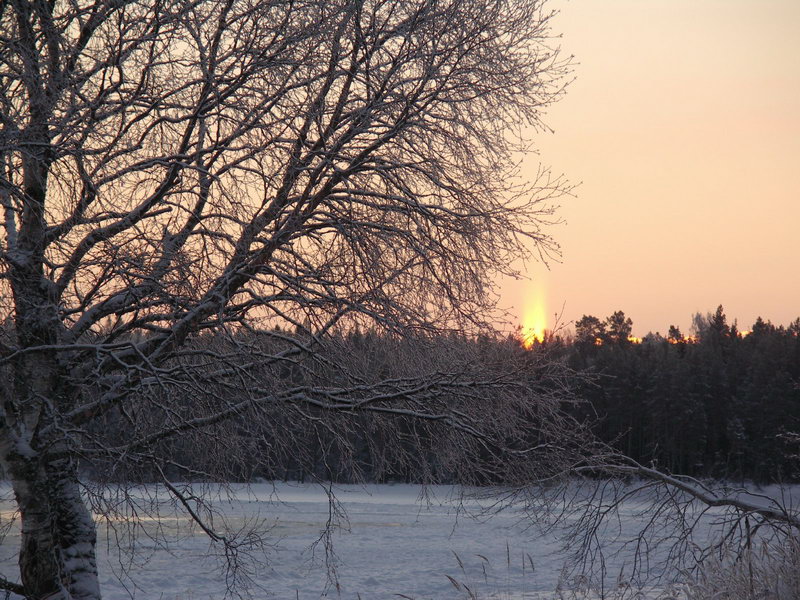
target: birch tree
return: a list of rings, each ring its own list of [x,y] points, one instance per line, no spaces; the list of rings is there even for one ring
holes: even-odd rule
[[[143,396],[166,385],[184,389],[245,384],[250,363],[232,346],[221,353],[189,343],[205,331],[230,332],[286,325],[305,333],[260,362],[298,360],[335,328],[369,323],[391,333],[481,330],[495,317],[492,281],[530,248],[544,255],[558,251],[542,227],[553,220],[553,202],[567,187],[543,169],[533,181],[516,184],[515,161],[528,144],[519,132],[540,130],[543,110],[561,95],[568,64],[560,58],[548,31],[550,13],[536,0],[5,0],[0,3],[0,202],[3,210],[0,282],[6,330],[1,349],[3,405],[0,409],[0,463],[11,481],[21,517],[20,582],[0,585],[31,598],[99,599],[93,521],[81,487],[84,465],[113,450],[117,458],[175,435],[224,422],[257,404],[314,405],[325,411],[369,410],[437,420],[480,437],[476,419],[449,406],[426,403],[445,388],[458,389],[458,379],[351,383],[331,393],[302,387],[278,395],[268,384],[239,403],[225,402],[196,411],[163,408],[173,417],[125,448],[102,449],[92,442],[92,429],[113,413],[136,427]]]

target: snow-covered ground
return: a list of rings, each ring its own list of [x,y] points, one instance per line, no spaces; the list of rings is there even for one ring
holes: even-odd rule
[[[471,517],[485,507],[476,499],[461,500],[457,487],[437,486],[427,488],[428,496],[422,499],[419,485],[335,485],[332,489],[346,516],[331,536],[335,558],[325,554],[324,540],[315,546],[332,516],[326,487],[314,484],[262,483],[233,489],[233,497],[222,495],[213,502],[231,528],[240,529],[257,519],[269,529],[266,562],[248,563],[256,588],[250,588],[255,598],[316,600],[321,597],[370,600],[398,597],[445,600],[467,597],[447,576],[477,592],[479,597],[511,600],[551,598],[560,581],[565,559],[558,536],[527,527],[521,512],[510,508],[488,519]],[[140,496],[139,522],[143,524],[145,535],[138,534],[134,554],[117,552],[118,545],[126,546],[123,523],[100,521],[98,550],[102,587],[106,600],[144,599],[183,600],[219,599],[225,595],[225,579],[207,537],[184,520],[165,514],[159,521],[147,519],[144,508],[154,488],[133,488],[134,499]],[[13,525],[0,548],[0,575],[15,579],[18,533]],[[625,552],[606,563],[610,582],[624,581],[632,558]],[[642,522],[635,515],[643,506],[633,505],[611,529],[615,533],[633,533]],[[5,484],[0,516],[4,525],[14,512]],[[336,583],[327,575],[335,567]]]

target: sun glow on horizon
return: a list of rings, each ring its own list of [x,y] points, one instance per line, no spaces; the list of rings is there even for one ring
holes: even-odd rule
[[[547,311],[544,291],[542,286],[538,286],[530,291],[526,299],[522,320],[521,333],[523,345],[527,348],[532,347],[534,343],[544,341],[547,324]]]

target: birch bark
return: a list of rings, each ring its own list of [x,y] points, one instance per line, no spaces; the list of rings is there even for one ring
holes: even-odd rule
[[[14,491],[21,517],[21,540],[19,559],[21,582],[27,596],[34,599],[61,600],[96,600],[101,597],[95,556],[96,534],[91,514],[82,500],[74,466],[68,458],[43,458],[38,452],[27,456],[17,456],[8,461]]]

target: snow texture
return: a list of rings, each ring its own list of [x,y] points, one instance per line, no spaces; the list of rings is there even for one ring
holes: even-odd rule
[[[324,545],[314,547],[331,515],[326,488],[315,484],[262,483],[234,488],[234,497],[222,496],[215,502],[233,528],[255,518],[271,527],[270,540],[275,544],[267,549],[268,565],[256,566],[250,591],[255,598],[315,600],[322,597],[375,600],[403,595],[420,600],[446,600],[466,597],[454,587],[448,576],[478,592],[480,598],[528,599],[551,598],[560,581],[565,559],[557,534],[543,534],[521,519],[522,513],[510,508],[490,518],[474,518],[484,507],[476,500],[460,501],[457,487],[431,486],[423,499],[419,485],[335,485],[332,489],[348,517],[332,536],[338,585],[329,581]],[[176,600],[215,600],[225,597],[225,579],[215,555],[219,553],[200,530],[177,518],[145,524],[154,535],[159,524],[172,539],[166,546],[140,534],[133,554],[117,552],[112,524],[98,521],[98,561],[103,597],[107,600],[151,599]],[[12,526],[0,549],[0,574],[15,580],[18,530]],[[623,554],[608,561],[608,580],[624,586],[630,557]],[[640,523],[637,505],[620,521],[623,534],[633,534]],[[6,526],[14,512],[9,487],[4,485],[0,517]],[[659,588],[652,588],[647,596],[657,597]],[[143,497],[154,488],[139,489]]]

